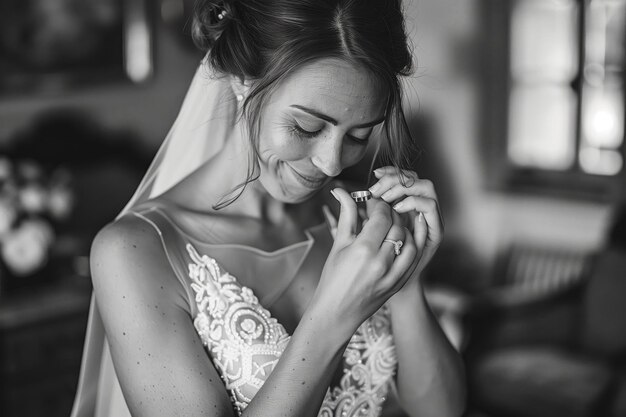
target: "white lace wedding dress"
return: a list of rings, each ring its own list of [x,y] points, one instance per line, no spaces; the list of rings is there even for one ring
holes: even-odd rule
[[[138,216],[150,224],[162,238],[163,247],[184,294],[169,294],[185,300],[196,329],[207,350],[207,360],[211,360],[223,379],[226,389],[230,392],[233,408],[239,412],[247,406],[269,375],[289,342],[289,337],[283,325],[277,322],[263,306],[270,306],[283,291],[301,277],[308,264],[321,265],[325,259],[318,249],[325,239],[328,248],[330,237],[325,225],[307,230],[308,239],[273,252],[265,252],[248,246],[229,244],[230,229],[221,230],[217,235],[204,221],[191,221],[183,227],[167,216],[168,210],[145,200],[159,195],[215,155],[227,139],[236,119],[236,101],[228,78],[212,77],[211,70],[203,60],[193,79],[178,117],[135,194],[121,214]],[[328,389],[319,416],[378,416],[394,375],[397,363],[388,313],[383,308],[364,323],[351,339],[344,353],[342,373]],[[129,417],[130,413],[123,396],[113,365],[104,328],[95,300],[92,300],[79,384],[71,417]],[[254,291],[241,285],[237,279],[247,282],[256,274],[263,274],[279,284],[275,296],[258,299]]]
[[[286,274],[285,282],[291,281],[291,275],[296,274],[315,245],[315,235],[327,232],[323,224],[306,232],[309,239],[271,253],[240,245],[207,243],[194,237],[172,221],[164,209],[157,206],[146,210],[136,211],[132,213],[150,223],[161,236],[173,268],[186,288],[190,289],[188,296],[195,315],[194,325],[208,352],[207,359],[212,361],[219,373],[230,396],[234,408],[239,414],[249,404],[270,374],[289,342],[290,336],[285,329],[261,304],[251,288],[239,284],[236,276],[216,258],[222,259],[236,270]],[[384,307],[361,325],[348,344],[343,356],[343,373],[337,385],[329,387],[318,416],[379,416],[397,365],[388,312]]]

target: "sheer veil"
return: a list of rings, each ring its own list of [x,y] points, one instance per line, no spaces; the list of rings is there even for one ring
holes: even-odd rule
[[[219,76],[211,70],[205,58],[196,71],[176,120],[158,151],[149,168],[133,196],[118,216],[118,218],[139,204],[162,193],[180,181],[207,161],[222,148],[235,122],[237,106],[235,97],[228,78]],[[99,417],[110,416],[123,417],[130,416],[115,374],[102,322],[93,296],[92,296],[78,387],[71,417]]]

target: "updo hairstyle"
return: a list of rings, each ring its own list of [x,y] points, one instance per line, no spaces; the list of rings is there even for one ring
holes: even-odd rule
[[[388,146],[383,146],[382,161],[401,169],[410,167],[414,147],[401,105],[402,97],[399,76],[411,74],[412,57],[407,44],[401,0],[198,0],[192,30],[193,38],[197,46],[207,53],[208,64],[219,73],[253,81],[248,95],[242,106],[242,115],[247,119],[254,151],[258,153],[257,148],[261,109],[279,83],[304,64],[323,58],[337,58],[366,69],[388,94],[384,124],[384,136]],[[257,155],[250,155],[247,181],[239,186],[242,192],[247,183],[256,179]],[[235,197],[223,205],[234,201]]]

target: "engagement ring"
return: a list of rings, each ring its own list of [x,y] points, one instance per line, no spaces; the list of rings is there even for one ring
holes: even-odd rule
[[[394,246],[394,252],[396,256],[399,255],[400,255],[401,249],[401,248],[403,245],[403,241],[400,240],[384,239],[383,242],[388,242],[393,244]]]

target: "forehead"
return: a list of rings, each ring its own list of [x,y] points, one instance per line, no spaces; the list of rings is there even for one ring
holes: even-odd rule
[[[337,119],[339,123],[352,121],[357,122],[361,121],[366,122],[377,119],[384,115],[387,97],[386,91],[367,70],[342,60],[329,58],[318,60],[303,66],[292,73],[278,86],[271,99],[272,104],[279,106],[290,106],[295,104],[311,108]]]

